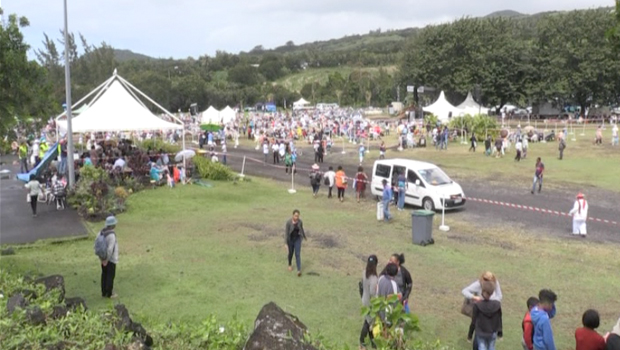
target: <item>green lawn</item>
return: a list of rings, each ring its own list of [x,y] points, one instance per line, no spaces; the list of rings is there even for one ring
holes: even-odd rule
[[[198,322],[212,313],[225,320],[236,315],[250,327],[261,306],[271,300],[298,317],[315,332],[320,332],[332,341],[356,347],[361,324],[359,296],[357,286],[367,254],[375,253],[385,262],[392,252],[404,252],[414,280],[414,289],[411,299],[412,310],[420,317],[422,329],[420,337],[426,340],[439,339],[460,349],[472,348],[465,342],[468,320],[458,312],[462,301],[459,291],[486,269],[494,271],[501,282],[504,295],[505,340],[499,347],[507,349],[520,348],[521,321],[526,299],[545,286],[559,293],[558,314],[553,324],[560,350],[572,349],[574,329],[579,325],[582,312],[593,306],[602,313],[601,331],[607,331],[618,318],[620,279],[616,245],[593,244],[580,240],[541,238],[514,228],[497,227],[492,223],[476,226],[464,222],[458,214],[451,216],[451,232],[435,231],[435,246],[423,247],[411,245],[409,212],[395,212],[395,221],[389,224],[375,221],[373,201],[359,204],[351,200],[341,204],[324,196],[314,199],[305,187],[293,195],[287,193],[285,184],[255,178],[253,182],[215,183],[213,188],[189,186],[140,192],[130,197],[128,212],[119,216],[118,234],[121,256],[117,271],[116,290],[136,319],[150,325],[180,320]],[[93,253],[92,240],[38,245],[17,250],[17,255],[2,257],[0,267],[16,272],[59,273],[66,277],[68,295],[85,297],[90,308],[103,309],[111,303],[99,296],[99,264]],[[286,270],[283,227],[293,208],[300,208],[309,239],[302,248],[304,277],[299,278]]]

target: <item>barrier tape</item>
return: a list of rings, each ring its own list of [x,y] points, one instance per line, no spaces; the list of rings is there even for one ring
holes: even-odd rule
[[[518,209],[526,210],[565,217],[573,217],[568,213],[558,211],[525,205],[521,205],[517,204],[499,201],[483,199],[476,198],[470,197],[466,197],[467,200],[477,202],[488,204],[496,205]],[[591,217],[588,217],[588,220],[591,221],[613,225],[620,225],[620,223],[616,221],[609,220]]]

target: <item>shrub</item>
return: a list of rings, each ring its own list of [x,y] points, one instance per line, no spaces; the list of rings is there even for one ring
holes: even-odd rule
[[[192,160],[194,162],[195,168],[199,175],[203,178],[218,181],[228,181],[233,180],[235,176],[229,167],[217,162],[212,162],[203,157],[199,156],[195,156]]]
[[[166,153],[170,153],[173,156],[181,150],[181,145],[175,145],[165,142],[160,139],[151,139],[149,140],[145,140],[140,143],[136,143],[139,147],[145,150],[149,149],[154,150],[157,152],[161,149]]]
[[[118,192],[126,197],[118,197],[115,191],[110,191],[110,178],[107,172],[103,169],[90,166],[81,168],[80,177],[75,187],[69,194],[68,198],[69,204],[76,208],[79,214],[87,220],[96,221],[102,220],[109,215],[117,214],[126,210],[126,206],[125,202],[128,194],[123,188],[124,193]]]

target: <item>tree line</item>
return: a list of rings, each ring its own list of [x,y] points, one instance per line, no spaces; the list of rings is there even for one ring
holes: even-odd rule
[[[405,84],[436,87],[437,91],[444,90],[451,103],[460,103],[469,92],[479,92],[479,97],[484,105],[497,106],[513,103],[523,106],[546,102],[562,107],[569,104],[581,107],[582,111],[593,105],[617,105],[620,94],[620,59],[615,48],[617,41],[608,32],[617,22],[612,11],[608,9],[592,9],[550,14],[527,20],[504,18],[464,18],[451,23],[426,27],[409,42],[403,53],[398,80]]]

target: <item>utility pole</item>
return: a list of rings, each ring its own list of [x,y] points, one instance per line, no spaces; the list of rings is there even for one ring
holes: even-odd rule
[[[72,108],[71,93],[70,69],[69,52],[68,16],[67,11],[67,0],[64,0],[64,30],[65,52],[64,54],[65,58],[65,75],[66,97],[66,104],[67,108],[66,112],[67,120],[67,156],[68,184],[69,188],[73,188],[75,184],[74,161],[74,151],[72,133],[72,116],[71,112]]]

